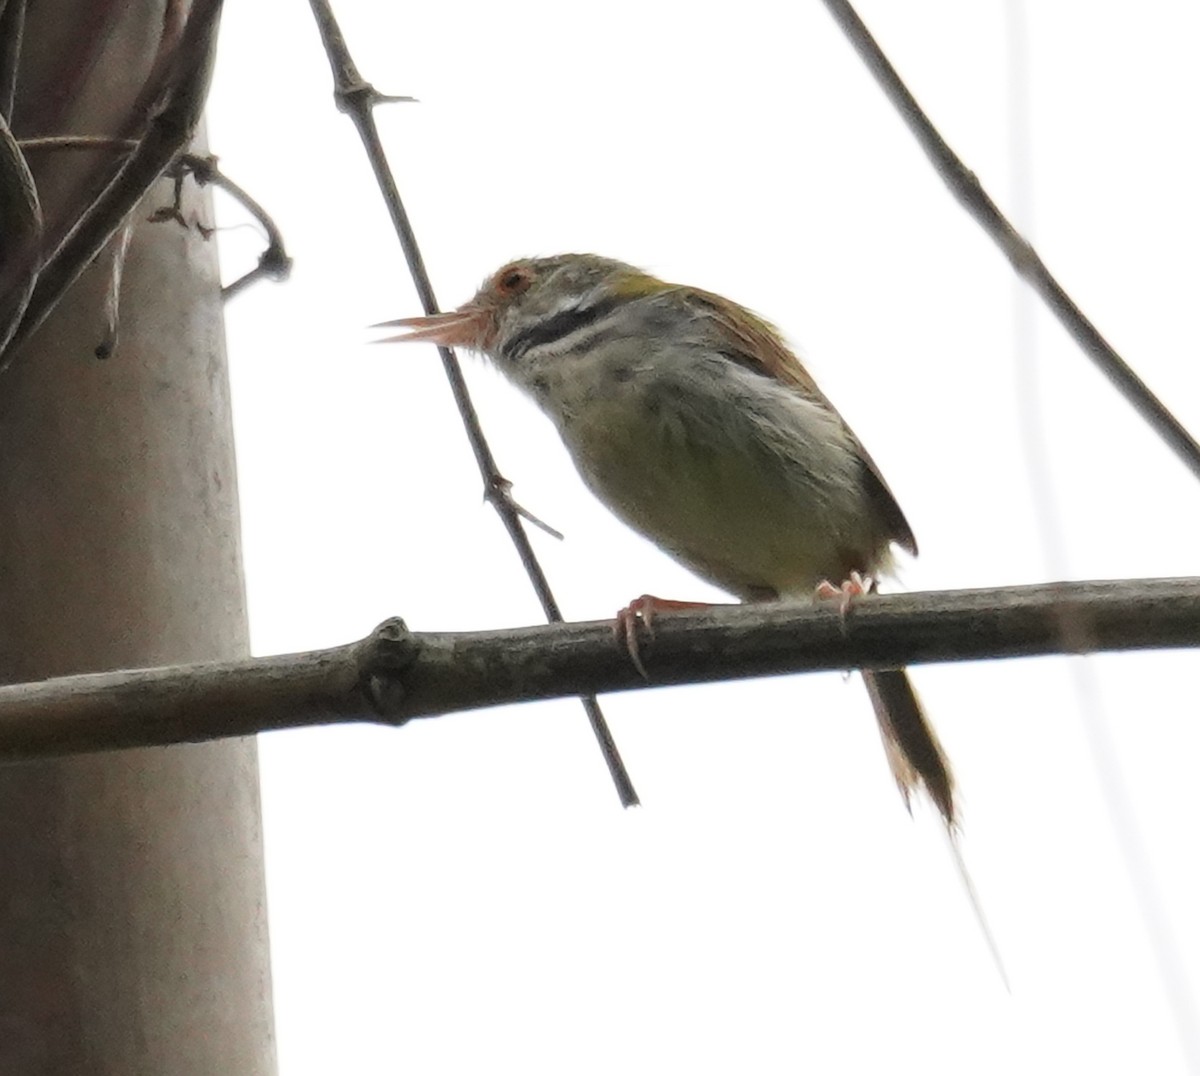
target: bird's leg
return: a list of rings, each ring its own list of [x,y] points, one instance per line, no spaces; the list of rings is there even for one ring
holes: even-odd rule
[[[814,590],[814,599],[819,602],[837,601],[839,616],[843,624],[853,601],[857,598],[872,592],[875,588],[875,583],[871,578],[857,571],[851,571],[848,578],[838,586],[825,579]]]
[[[645,679],[650,679],[641,658],[638,634],[639,622],[643,625],[648,635],[653,636],[653,622],[657,613],[664,611],[710,608],[712,603],[664,599],[648,594],[644,594],[632,601],[618,612],[614,625],[614,633],[618,641],[624,641],[625,648],[634,666]]]

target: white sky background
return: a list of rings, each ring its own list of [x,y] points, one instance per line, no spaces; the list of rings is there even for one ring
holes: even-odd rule
[[[261,746],[279,1058],[283,1076],[335,1073],[1188,1072],[1092,760],[1070,663],[1060,659],[919,668],[915,677],[960,779],[967,857],[1014,984],[1007,996],[982,942],[930,808],[907,817],[889,776],[862,684],[831,674],[607,696],[602,702],[645,806],[622,812],[578,702],[564,701],[452,716],[398,730],[356,727],[273,734]],[[1022,448],[1011,269],[951,198],[818,1],[747,0],[721,9],[655,2],[390,4],[342,0],[335,7],[362,72],[382,90],[421,98],[376,113],[442,305],[459,303],[511,256],[591,249],[732,296],[780,324],[881,465],[922,543],[902,582],[912,590],[1024,583],[1050,578]],[[289,284],[257,286],[227,308],[249,591],[255,652],[306,650],[358,638],[393,613],[420,631],[539,623],[535,598],[481,488],[433,348],[368,348],[366,324],[420,311],[352,125],[332,107],[329,72],[306,3],[259,0],[228,5],[210,113],[210,139],[227,172],[269,207],[297,263]],[[1188,2],[1030,4],[1031,179],[1038,249],[1083,308],[1193,430],[1200,430],[1197,360],[1199,10]],[[1045,313],[1036,313],[1036,362],[1054,487],[1073,578],[1195,574],[1200,489]],[[1109,730],[1181,964],[1200,985],[1196,652],[1093,658]],[[569,619],[602,619],[637,594],[720,598],[617,523],[584,491],[547,421],[485,366],[469,359],[466,372],[498,460],[521,502],[568,535],[532,538]],[[1013,207],[1005,3],[861,0],[860,12],[949,140],[1004,207]],[[246,228],[221,233],[227,277],[253,264],[258,240]],[[222,202],[221,223],[243,219]]]

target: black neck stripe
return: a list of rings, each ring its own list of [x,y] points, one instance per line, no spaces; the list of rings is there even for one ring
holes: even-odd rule
[[[532,348],[560,340],[581,329],[596,322],[616,309],[621,300],[615,297],[605,297],[588,306],[572,308],[561,311],[533,325],[512,337],[503,348],[506,358],[516,361]]]

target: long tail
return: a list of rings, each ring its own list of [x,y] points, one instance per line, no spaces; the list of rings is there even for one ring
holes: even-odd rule
[[[863,671],[862,675],[874,708],[889,764],[906,806],[911,811],[911,796],[922,787],[933,801],[941,816],[955,864],[981,930],[1006,989],[1011,990],[1003,962],[959,846],[954,777],[944,751],[926,716],[909,678],[904,670]]]
[[[954,782],[948,760],[926,716],[909,678],[904,670],[863,671],[863,677],[873,705],[891,770],[907,807],[911,810],[911,795],[922,786],[939,810],[948,831],[954,834],[957,824]]]

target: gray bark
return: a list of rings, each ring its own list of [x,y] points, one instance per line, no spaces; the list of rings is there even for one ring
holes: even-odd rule
[[[214,246],[193,229],[143,222],[151,209],[171,198],[167,183],[140,210],[123,276],[119,343],[112,359],[98,361],[111,259],[98,258],[0,377],[0,678],[8,682],[87,671],[241,657],[248,652],[227,377]],[[0,1073],[268,1074],[275,1071],[256,746],[248,739],[32,763],[0,768]],[[153,61],[163,3],[117,4],[100,50],[84,58],[85,45],[56,35],[87,20],[73,0],[45,0],[31,9],[12,124],[18,135],[115,134]],[[97,161],[86,153],[44,155],[34,163],[48,223]],[[184,215],[211,223],[210,207],[192,191]]]

